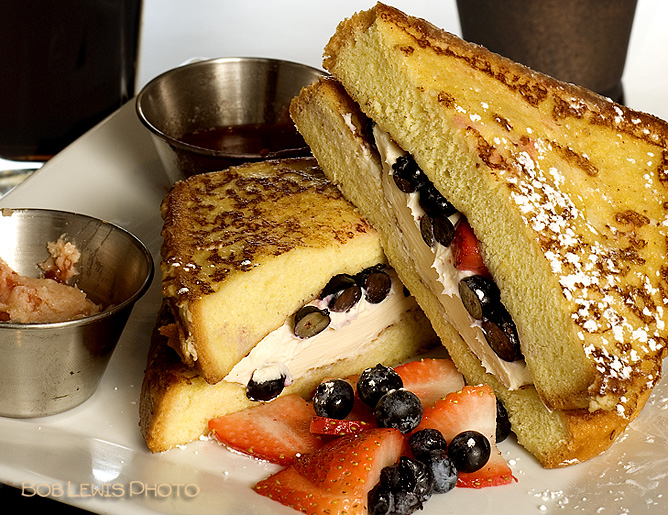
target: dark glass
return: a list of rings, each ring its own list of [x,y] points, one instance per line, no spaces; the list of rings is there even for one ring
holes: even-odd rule
[[[134,96],[141,0],[2,0],[0,7],[0,124],[0,157],[7,159],[43,161],[52,156]]]
[[[611,98],[616,101],[623,102],[622,78],[637,0],[457,0],[463,38],[482,45],[493,51],[566,82],[574,83]]]

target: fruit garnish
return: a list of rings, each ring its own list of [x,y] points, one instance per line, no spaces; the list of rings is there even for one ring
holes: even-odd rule
[[[353,409],[355,398],[355,392],[353,386],[348,382],[342,379],[332,379],[321,382],[317,387],[313,397],[313,405],[316,415],[329,418],[342,419],[348,416]]]
[[[485,384],[478,386],[464,386],[461,390],[449,393],[445,398],[438,401],[430,408],[426,409],[421,422],[417,429],[432,428],[439,430],[448,443],[458,434],[467,430],[475,430],[486,436],[491,443],[495,443],[496,421],[496,398],[491,388]]]
[[[485,436],[476,431],[470,430],[458,434],[449,442],[448,449],[448,455],[452,460],[455,466],[460,473],[470,473],[478,471],[488,462],[491,452],[491,444]]]
[[[403,383],[401,377],[393,368],[385,366],[381,364],[377,364],[376,366],[365,369],[361,374],[358,379],[356,387],[359,398],[370,407],[374,408],[382,396],[389,391],[403,387]]]
[[[377,428],[365,431],[357,435],[347,435],[336,439],[310,454],[299,457],[291,466],[257,483],[254,488],[256,492],[300,511],[319,514],[367,514],[367,493],[378,482],[382,468],[397,462],[404,449],[405,439],[398,430]]]
[[[268,402],[210,420],[208,424],[210,430],[217,440],[234,450],[247,455],[281,465],[291,464],[296,456],[312,452],[324,445],[322,438],[310,432],[310,423],[315,414],[312,405],[296,394],[288,394]]]
[[[417,427],[421,420],[423,411],[423,407],[417,395],[403,388],[399,388],[388,392],[380,398],[374,409],[374,415],[379,426],[387,428],[397,428],[403,433],[408,433]]]
[[[460,472],[457,481],[457,486],[467,488],[480,488],[506,485],[518,480],[513,475],[511,470],[506,461],[494,445],[491,452],[490,457],[486,464],[482,468],[475,472],[469,473]]]
[[[435,450],[440,450],[447,451],[447,442],[440,431],[432,428],[425,428],[410,435],[408,442],[410,450],[415,457],[420,460],[427,459],[430,453]]]
[[[496,445],[496,423],[497,409],[496,398],[491,388],[485,384],[478,386],[465,386],[462,390],[448,394],[445,398],[436,402],[433,407],[426,409],[416,432],[426,428],[438,429],[449,444],[459,434],[466,431],[475,431],[485,436],[490,445],[489,461],[478,471],[468,473],[459,471],[458,486],[481,487],[508,484],[514,480],[511,469],[500,454]]]
[[[464,380],[462,375],[456,368],[452,360],[445,358],[427,358],[408,362],[396,367],[395,370],[402,379],[403,387],[417,395],[425,408],[431,407],[436,401],[443,398],[450,392],[458,391],[464,387]]]
[[[362,420],[344,420],[325,417],[319,417],[317,416],[312,419],[310,426],[310,431],[315,434],[341,436],[347,434],[355,434],[378,426],[376,424]]]

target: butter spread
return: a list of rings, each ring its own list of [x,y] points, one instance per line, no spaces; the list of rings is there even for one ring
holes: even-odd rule
[[[397,188],[392,177],[392,165],[401,156],[406,154],[387,134],[375,126],[373,132],[383,167],[382,182],[384,196],[393,210],[399,223],[399,228],[404,237],[407,255],[411,255],[415,262],[415,266],[423,282],[430,287],[442,305],[447,320],[457,330],[471,350],[478,358],[487,372],[494,375],[508,388],[512,390],[533,382],[524,360],[509,362],[500,359],[487,343],[479,322],[472,318],[464,306],[459,295],[459,281],[473,273],[458,270],[455,266],[451,248],[436,243],[431,247],[424,243],[419,227],[420,219],[425,213],[418,201],[419,193],[405,193]],[[449,217],[454,224],[460,215],[457,213]]]
[[[266,336],[230,372],[223,380],[230,382],[236,382],[245,386],[248,382],[255,370],[266,368],[275,371],[279,368],[286,376],[286,384],[290,383],[292,378],[303,376],[307,371],[327,365],[346,358],[353,358],[361,353],[365,343],[372,341],[385,329],[399,322],[405,312],[417,306],[414,298],[405,295],[403,285],[398,279],[394,270],[387,268],[387,272],[393,281],[389,295],[381,302],[376,304],[369,303],[363,296],[348,312],[329,312],[331,322],[327,328],[313,337],[303,339],[295,336],[293,329],[293,317],[289,318],[283,325]],[[329,298],[317,299],[310,303],[321,309],[326,308]]]

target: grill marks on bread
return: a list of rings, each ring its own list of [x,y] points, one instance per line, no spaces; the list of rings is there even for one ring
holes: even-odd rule
[[[333,238],[342,244],[354,238],[356,234],[368,232],[371,226],[362,221],[338,227],[324,217],[320,219],[311,215],[304,218],[303,213],[312,211],[312,205],[327,199],[337,202],[345,202],[338,190],[328,182],[316,167],[303,171],[295,167],[285,166],[268,174],[240,175],[236,169],[225,174],[213,173],[198,177],[198,181],[184,181],[175,185],[181,192],[170,195],[165,201],[181,203],[180,209],[163,205],[163,213],[177,215],[185,210],[190,213],[188,223],[183,224],[170,219],[163,230],[166,277],[175,279],[166,283],[165,288],[172,287],[192,298],[214,292],[214,285],[223,281],[231,272],[251,270],[266,256],[278,256],[307,241],[316,246]],[[172,253],[169,249],[181,249]]]

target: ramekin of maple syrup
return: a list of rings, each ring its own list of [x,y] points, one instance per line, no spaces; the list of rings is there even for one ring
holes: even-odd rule
[[[310,155],[310,151],[289,117],[289,102],[305,86],[318,79],[325,72],[300,63],[266,58],[217,58],[187,64],[164,73],[148,83],[137,96],[136,107],[138,117],[151,133],[162,163],[169,178],[174,181],[199,173],[224,169],[230,166],[259,160]]]

